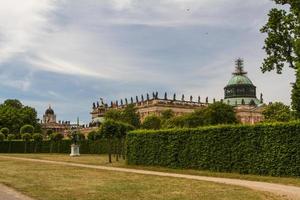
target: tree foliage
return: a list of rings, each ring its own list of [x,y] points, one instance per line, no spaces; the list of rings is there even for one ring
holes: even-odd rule
[[[140,126],[140,117],[138,113],[137,114],[137,110],[133,104],[131,104],[126,107],[125,108],[122,112],[122,119],[121,121],[125,123],[129,124],[137,128]]]
[[[5,127],[1,128],[0,132],[4,134],[6,137],[9,133],[9,129]]]
[[[284,103],[279,102],[275,102],[275,103],[270,104],[267,106],[265,108],[263,112],[264,117],[266,121],[277,121],[286,122],[291,120],[292,118],[291,110],[290,110],[289,106],[282,104]]]
[[[20,134],[29,133],[29,134],[33,134],[34,132],[34,127],[31,125],[27,124],[23,126],[20,128]]]
[[[43,138],[42,134],[38,133],[34,133],[32,137],[35,142],[40,142],[44,139]]]
[[[19,133],[20,129],[22,126],[27,124],[31,125],[35,127],[38,125],[37,117],[37,113],[35,109],[27,106],[22,105],[22,104],[19,100],[13,99],[9,99],[5,101],[3,102],[5,103],[0,104],[0,127],[6,127],[11,131],[9,132],[15,134]]]
[[[50,140],[57,142],[62,140],[64,138],[63,134],[55,132],[50,135]]]
[[[140,125],[140,117],[138,113],[137,114],[137,110],[133,104],[128,104],[130,105],[126,106],[123,110],[111,109],[106,112],[104,116],[105,120],[111,120],[123,122],[131,125],[135,127],[139,127]]]
[[[4,141],[5,137],[5,133],[4,135],[1,131],[0,134],[0,142]]]
[[[267,38],[265,40],[264,50],[266,51],[267,56],[264,60],[263,64],[261,68],[262,72],[276,70],[277,73],[281,73],[284,66],[286,65],[296,70],[296,81],[293,85],[292,94],[292,107],[296,112],[296,117],[300,118],[300,61],[300,0],[273,0],[276,4],[284,6],[281,8],[275,8],[271,9],[268,15],[268,22],[262,27],[261,32],[267,34]]]
[[[186,114],[181,116],[177,116],[167,120],[164,124],[164,128],[173,128],[177,127],[182,128],[193,128],[206,125],[225,124],[229,124],[236,123],[237,121],[235,113],[232,106],[225,104],[221,102],[216,102],[214,103],[209,105],[208,107],[195,110],[194,112]]]
[[[150,115],[146,117],[143,122],[141,126],[144,129],[151,129],[156,130],[161,128],[161,125],[162,121],[160,117],[154,115]]]
[[[14,139],[15,139],[15,135],[13,134],[8,134],[7,136],[7,140],[10,141]]]
[[[205,113],[205,117],[207,121],[206,125],[207,124],[211,125],[222,124],[232,124],[237,122],[236,116],[234,110],[232,106],[225,104],[221,102],[216,102],[212,104],[211,104],[206,108]]]
[[[27,133],[25,133],[21,135],[22,139],[23,140],[27,142],[28,140],[29,142],[32,137],[31,134]]]

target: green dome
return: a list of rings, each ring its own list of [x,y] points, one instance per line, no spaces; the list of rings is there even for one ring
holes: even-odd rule
[[[246,76],[242,75],[234,75],[229,81],[227,85],[227,86],[232,85],[239,85],[244,84],[253,85],[253,84],[250,79]]]

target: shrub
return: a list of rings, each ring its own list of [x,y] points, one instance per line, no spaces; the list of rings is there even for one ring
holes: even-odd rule
[[[5,135],[4,134],[0,132],[0,142],[4,141],[5,137]]]
[[[39,133],[35,133],[34,135],[33,133],[33,139],[35,143],[34,153],[35,152],[36,154],[39,145],[43,140],[43,136]]]
[[[0,132],[2,132],[6,137],[9,133],[9,129],[5,127],[3,128],[1,128]]]
[[[52,133],[53,135],[53,130],[49,129],[47,131],[46,129],[46,133],[49,137]]]
[[[32,137],[31,134],[27,133],[23,133],[25,134],[22,134],[22,138],[25,142],[24,147],[24,153],[27,153],[27,149],[28,143]]]
[[[133,131],[127,134],[127,163],[141,165],[154,165],[178,168],[191,168],[224,172],[236,172],[246,174],[273,175],[274,176],[300,176],[300,122],[292,122],[288,123],[282,123],[250,125],[222,125],[210,127],[204,127],[192,129],[178,129],[160,130],[156,131],[152,130],[141,130]]]
[[[35,134],[34,133],[32,137],[35,142],[41,142],[43,140],[43,136],[41,135],[42,134],[36,133]]]
[[[22,139],[22,140],[26,141],[30,141],[31,137],[32,139],[31,134],[27,133],[25,133],[21,135]]]
[[[56,141],[60,141],[64,138],[63,134],[59,133],[52,133],[50,136],[50,140],[54,141],[58,142]]]
[[[20,134],[25,134],[26,133],[33,134],[34,132],[34,127],[31,125],[26,125],[22,126],[20,130]]]
[[[151,116],[147,116],[144,120],[142,124],[142,128],[145,129],[152,129],[156,130],[161,128],[161,119],[158,117],[154,115],[149,115]]]
[[[89,132],[87,137],[89,141],[90,140],[93,141],[97,138],[96,137],[97,132],[94,130],[90,132]]]
[[[10,141],[3,141],[0,146],[0,153],[24,153],[24,147],[26,142],[27,144],[27,153],[31,152],[35,152],[35,148],[36,142],[32,141],[24,142],[26,141],[18,140],[12,140]],[[48,140],[44,140],[39,143],[36,153],[49,153],[52,144],[53,148],[53,153],[58,153],[69,154],[71,149],[70,150],[71,140],[63,140],[59,142],[56,142]],[[96,141],[91,141],[85,140],[81,142],[80,147],[80,153],[83,154],[105,154],[109,151],[107,151],[108,148],[107,141],[104,139]],[[58,146],[60,146],[59,150]]]
[[[14,139],[15,139],[15,135],[13,134],[8,134],[7,136],[7,140],[10,141]]]

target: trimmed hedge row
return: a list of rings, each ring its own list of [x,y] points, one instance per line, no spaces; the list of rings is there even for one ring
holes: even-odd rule
[[[70,140],[63,140],[59,142],[55,142],[48,140],[46,140],[39,143],[32,141],[27,142],[26,146],[26,153],[70,153],[70,148],[72,141]],[[102,154],[107,153],[107,142],[106,140],[102,140],[96,141],[85,140],[80,143],[80,153],[83,154]],[[26,142],[21,140],[16,140],[12,141],[4,141],[0,142],[0,153],[25,153],[25,144]]]
[[[224,126],[206,127],[194,129],[176,129],[152,131],[140,130],[130,132],[127,137],[127,163],[138,165],[153,165],[170,167],[175,168],[190,168],[223,172],[236,172],[246,174],[253,174],[279,176],[300,176],[300,122],[293,122],[289,123],[265,124],[250,126]]]

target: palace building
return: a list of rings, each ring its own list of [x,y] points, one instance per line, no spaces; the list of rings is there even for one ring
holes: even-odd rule
[[[64,133],[65,131],[70,129],[72,125],[71,126],[70,121],[60,121],[60,119],[57,123],[56,119],[56,115],[50,105],[49,105],[48,109],[46,109],[44,116],[43,114],[43,119],[41,122],[42,129],[45,131],[50,130],[54,131],[52,132]]]
[[[126,98],[119,101],[111,102],[110,105],[104,103],[102,98],[100,102],[93,103],[91,114],[92,116],[92,125],[100,125],[104,120],[104,115],[107,110],[112,109],[123,109],[130,104],[135,105],[142,121],[149,115],[155,115],[160,116],[163,111],[170,109],[178,116],[188,113],[194,112],[195,109],[200,109],[209,106],[208,96],[203,103],[199,95],[195,102],[193,96],[190,96],[187,100],[183,94],[180,99],[177,98],[175,93],[170,99],[166,92],[163,97],[159,99],[158,92],[153,92],[151,96],[148,94],[135,97],[135,102],[132,96],[129,100]],[[256,88],[248,77],[243,68],[243,60],[239,58],[236,62],[235,72],[224,89],[224,97],[221,101],[234,107],[237,117],[241,123],[248,124],[253,124],[263,120],[262,109],[263,111],[263,100],[261,94],[260,100],[257,99],[256,94]],[[212,102],[216,102],[214,98]]]

